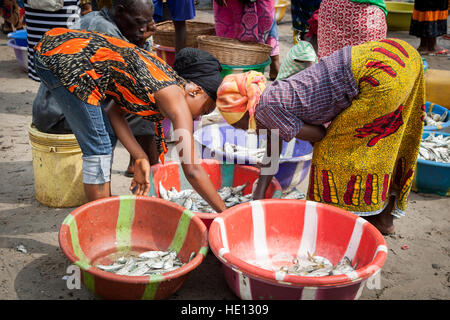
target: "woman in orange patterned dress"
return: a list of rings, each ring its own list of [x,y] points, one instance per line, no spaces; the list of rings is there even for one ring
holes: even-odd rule
[[[185,48],[177,56],[173,69],[158,57],[126,41],[93,32],[56,28],[47,32],[35,48],[35,65],[38,75],[51,91],[62,107],[67,120],[83,152],[83,181],[87,197],[89,201],[110,196],[110,174],[113,147],[118,138],[135,160],[134,175],[130,188],[136,195],[147,195],[150,188],[150,165],[147,156],[134,138],[128,125],[123,116],[127,113],[137,114],[145,119],[155,122],[156,140],[162,163],[167,150],[162,130],[161,121],[165,116],[172,121],[175,132],[179,132],[181,136],[177,143],[184,173],[188,180],[197,192],[218,212],[224,211],[225,206],[200,163],[194,150],[193,135],[193,119],[212,111],[215,107],[216,91],[221,82],[221,64],[208,53],[199,49]],[[113,99],[106,111],[101,108],[99,102],[108,96]]]

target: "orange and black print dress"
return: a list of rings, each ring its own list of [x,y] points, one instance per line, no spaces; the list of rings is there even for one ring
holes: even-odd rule
[[[171,85],[178,85],[184,90],[185,80],[176,74],[173,69],[158,57],[128,42],[94,32],[55,28],[45,34],[35,48],[35,57],[53,73],[67,89],[85,103],[96,106],[100,106],[100,102],[109,96],[127,112],[135,114],[155,123],[156,140],[159,153],[162,161],[167,150],[165,145],[161,122],[164,118],[158,109],[154,97],[155,92]]]

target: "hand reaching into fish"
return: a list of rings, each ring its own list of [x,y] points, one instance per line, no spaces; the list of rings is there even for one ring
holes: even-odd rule
[[[147,195],[150,189],[150,162],[146,159],[136,159],[134,167],[134,176],[131,182],[130,190],[136,195]]]

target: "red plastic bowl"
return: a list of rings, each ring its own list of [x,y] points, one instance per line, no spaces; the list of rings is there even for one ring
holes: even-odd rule
[[[239,165],[222,163],[213,159],[202,159],[202,165],[208,174],[216,190],[224,186],[237,186],[242,185],[247,182],[249,184],[243,190],[243,195],[251,193],[254,181],[259,177],[259,169],[251,166]],[[186,189],[193,189],[185,177],[183,171],[179,162],[174,161],[170,161],[163,164],[159,164],[152,166],[152,174],[151,179],[153,183],[151,185],[150,195],[159,197],[159,184],[160,180],[165,189],[169,190],[174,186],[178,191]],[[266,192],[266,198],[281,198],[281,187],[276,179],[273,178]],[[203,222],[208,229],[213,219],[219,216],[218,214],[210,213],[194,212]]]
[[[364,219],[340,208],[310,201],[300,200],[267,199],[238,205],[227,210],[212,222],[209,232],[209,240],[210,248],[223,264],[225,279],[236,295],[242,299],[355,299],[359,297],[368,278],[379,272],[385,261],[387,253],[386,243],[380,232]],[[327,258],[334,265],[345,255],[354,262],[358,262],[357,268],[352,274],[318,277],[309,277],[290,275],[261,268],[255,265],[255,261],[262,263],[272,263],[271,259],[277,254],[286,253],[293,256],[306,255],[307,252]]]
[[[63,222],[59,232],[59,243],[63,252],[70,261],[81,268],[81,281],[90,290],[103,299],[163,299],[174,293],[182,286],[190,272],[200,265],[204,258],[208,249],[206,228],[199,218],[180,206],[160,199],[143,196],[127,196],[111,197],[90,202],[74,210]],[[105,263],[105,257],[115,252],[131,250],[141,252],[152,250],[170,250],[175,250],[180,260],[186,264],[175,270],[158,275],[140,276],[125,276],[106,272],[94,267],[98,263]],[[192,252],[196,253],[195,257],[188,262]]]
[[[175,60],[175,48],[173,47],[165,46],[157,44],[154,44],[154,47],[156,51],[157,56],[158,56],[168,64],[169,64],[172,68]]]

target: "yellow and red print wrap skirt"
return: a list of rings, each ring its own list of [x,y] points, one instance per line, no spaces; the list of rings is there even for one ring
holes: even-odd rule
[[[340,207],[361,216],[368,216],[380,213],[386,206],[391,195],[395,196],[395,207],[392,214],[397,217],[403,216],[415,169],[423,128],[425,95],[423,63],[418,52],[407,43],[397,39],[385,39],[378,41],[372,41],[352,48],[352,69],[355,80],[359,87],[359,95],[353,100],[352,105],[337,116],[328,128],[324,139],[315,144],[308,191],[308,199]]]

